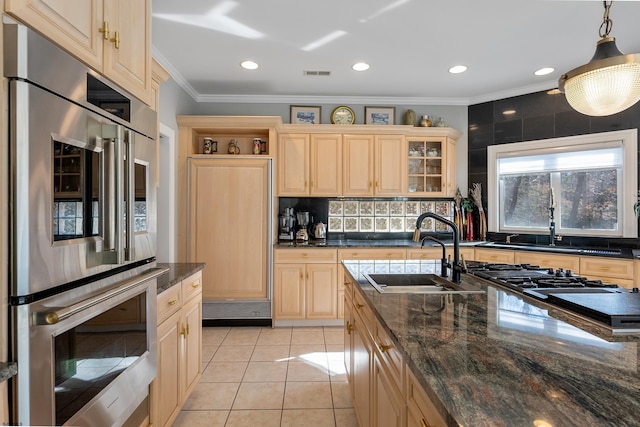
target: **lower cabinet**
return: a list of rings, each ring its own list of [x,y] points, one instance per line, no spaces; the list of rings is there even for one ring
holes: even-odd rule
[[[274,276],[274,320],[332,320],[338,318],[338,267],[336,261],[336,250],[313,249],[309,250],[284,249],[275,253]]]
[[[175,285],[158,296],[158,329],[157,333],[158,347],[158,357],[157,376],[151,385],[151,419],[152,425],[161,427],[171,426],[178,415],[184,403],[201,377],[202,315],[201,271]]]
[[[346,370],[353,398],[354,407],[360,427],[445,427],[446,423],[415,378],[408,370],[401,354],[389,337],[386,331],[376,318],[357,287],[357,283],[348,280],[345,272],[344,333],[344,353]]]

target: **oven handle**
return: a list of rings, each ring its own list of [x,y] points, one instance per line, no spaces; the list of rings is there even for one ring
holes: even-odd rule
[[[126,151],[125,156],[126,160],[125,175],[125,184],[124,192],[126,208],[125,253],[125,261],[131,261],[135,260],[135,232],[134,230],[135,220],[134,216],[135,210],[135,153],[134,136],[132,130],[124,129],[124,143]]]
[[[115,287],[105,292],[72,305],[54,311],[38,312],[33,314],[33,323],[36,325],[51,325],[56,324],[78,313],[129,290],[145,282],[155,278],[167,272],[168,268],[155,267],[148,270],[128,280],[124,284]]]

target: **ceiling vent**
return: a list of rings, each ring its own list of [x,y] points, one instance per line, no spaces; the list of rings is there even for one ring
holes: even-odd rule
[[[308,70],[305,70],[304,73],[305,76],[330,76],[332,72],[328,71]]]

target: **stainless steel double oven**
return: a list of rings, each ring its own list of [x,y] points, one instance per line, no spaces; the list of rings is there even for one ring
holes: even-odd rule
[[[10,185],[10,347],[14,360],[18,362],[18,374],[12,384],[12,423],[24,425],[75,425],[112,426],[124,424],[145,405],[149,385],[156,373],[156,277],[165,271],[156,267],[156,115],[151,109],[34,32],[19,24],[4,24],[4,75],[8,80],[9,101]]]

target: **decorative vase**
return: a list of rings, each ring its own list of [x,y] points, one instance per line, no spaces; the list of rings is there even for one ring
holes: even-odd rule
[[[415,126],[416,120],[416,113],[411,109],[409,109],[405,112],[404,117],[404,124],[407,125]]]
[[[423,115],[421,120],[420,122],[420,126],[423,127],[431,127],[431,121],[428,115]]]

